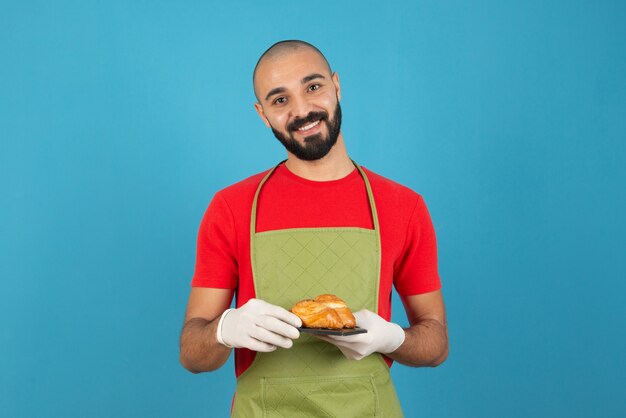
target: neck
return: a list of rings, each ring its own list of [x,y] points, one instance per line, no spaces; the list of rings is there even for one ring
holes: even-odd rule
[[[299,160],[295,155],[288,153],[288,158],[285,164],[290,171],[300,177],[314,181],[330,181],[340,179],[350,174],[355,169],[354,165],[348,155],[343,138],[340,132],[336,143],[326,156],[318,160],[312,161]]]

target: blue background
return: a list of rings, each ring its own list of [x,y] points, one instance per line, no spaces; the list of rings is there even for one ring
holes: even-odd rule
[[[429,207],[438,236],[441,272],[449,318],[451,350],[448,361],[438,368],[413,369],[396,364],[391,370],[407,417],[625,417],[624,376],[626,372],[625,246],[626,160],[626,2],[555,1],[339,2],[62,1],[48,2],[1,1],[0,6],[0,279],[0,415],[10,417],[189,417],[227,416],[235,382],[232,362],[213,374],[191,375],[178,364],[178,339],[194,266],[196,234],[202,215],[215,191],[284,159],[284,151],[254,112],[251,73],[259,54],[280,39],[305,39],[320,47],[340,76],[343,91],[344,133],[351,156],[363,165],[422,193]],[[401,304],[394,298],[394,320],[406,324]]]

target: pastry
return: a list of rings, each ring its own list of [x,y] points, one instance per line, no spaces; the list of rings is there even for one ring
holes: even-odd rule
[[[311,300],[304,300],[297,303],[292,307],[291,312],[298,316],[302,321],[303,326],[309,328],[325,328],[338,329],[343,328],[343,323],[338,313],[334,310],[321,303]]]
[[[304,327],[311,328],[327,328],[331,329],[352,328],[356,327],[355,319],[351,312],[343,300],[334,295],[325,294],[319,296],[314,300],[309,299],[303,300],[297,303],[291,308],[291,312],[297,315],[302,321]]]

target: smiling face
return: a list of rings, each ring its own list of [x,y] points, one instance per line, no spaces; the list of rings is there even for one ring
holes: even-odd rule
[[[257,68],[254,81],[255,91],[258,101],[254,106],[267,126],[271,128],[274,134],[290,153],[302,160],[317,160],[327,155],[338,140],[341,125],[340,90],[337,74],[331,74],[330,69],[324,58],[314,48],[301,47],[263,58]]]

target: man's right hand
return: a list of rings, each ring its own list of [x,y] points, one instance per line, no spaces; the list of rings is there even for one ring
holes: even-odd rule
[[[259,299],[251,299],[239,308],[225,311],[220,318],[221,323],[218,329],[217,341],[228,347],[245,348],[260,352],[273,352],[277,347],[286,348],[292,347],[294,339],[299,338],[299,331],[295,328],[303,325],[299,317],[281,307],[271,304]]]

